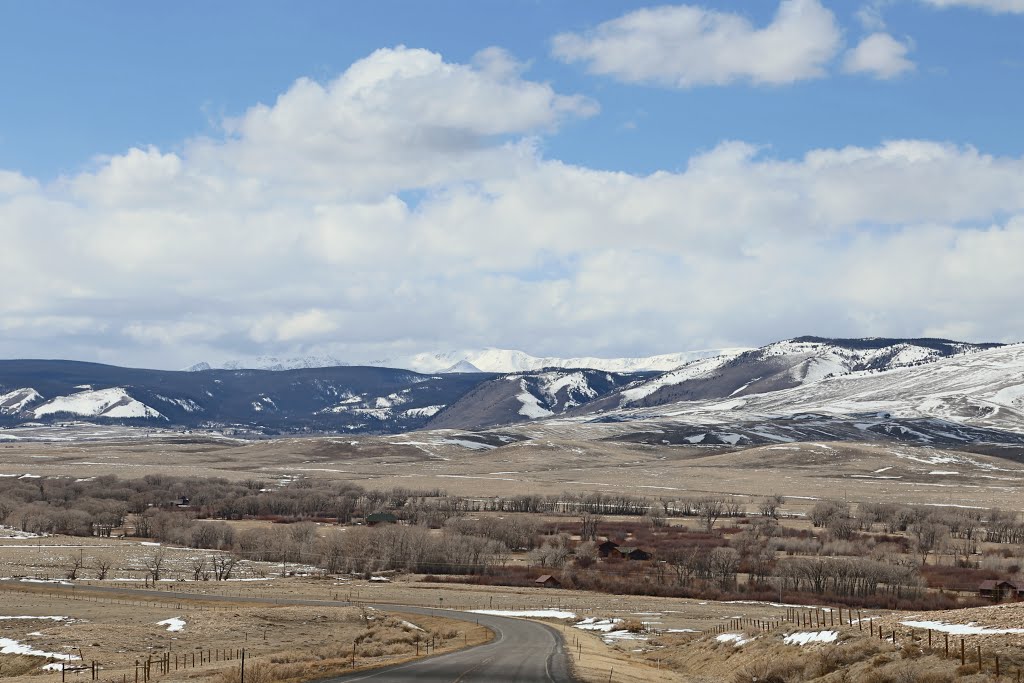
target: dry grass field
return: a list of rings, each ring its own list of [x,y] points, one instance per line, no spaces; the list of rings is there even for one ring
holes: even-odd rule
[[[0,678],[16,681],[60,678],[60,659],[76,671],[64,674],[74,680],[90,680],[91,672],[76,670],[81,664],[98,663],[100,681],[134,680],[137,663],[169,656],[170,670],[157,676],[157,665],[152,665],[153,677],[174,680],[216,679],[229,670],[237,681],[240,649],[246,650],[250,674],[262,667],[265,681],[320,678],[353,668],[366,668],[426,655],[429,643],[440,653],[483,642],[492,636],[485,628],[436,616],[409,616],[361,607],[275,604],[285,593],[305,598],[324,592],[296,587],[291,590],[270,589],[274,596],[260,599],[243,585],[233,591],[208,588],[209,593],[234,595],[245,600],[223,602],[204,599],[205,587],[192,586],[194,597],[128,595],[107,590],[89,591],[67,585],[34,583],[17,585],[5,584],[0,591],[0,644],[13,644],[28,655],[0,654]],[[55,668],[43,669],[47,661],[59,662]]]
[[[783,494],[796,509],[814,498],[838,498],[861,502],[898,502],[937,505],[993,507],[1024,512],[1024,466],[1010,459],[943,449],[858,443],[797,443],[739,449],[727,447],[648,445],[613,441],[614,433],[602,425],[575,425],[573,431],[553,427],[528,433],[531,438],[493,448],[481,448],[462,433],[443,431],[381,437],[282,439],[249,443],[218,440],[159,439],[107,442],[55,443],[28,442],[4,445],[0,451],[0,475],[90,477],[104,474],[131,477],[157,472],[186,476],[275,481],[306,477],[354,482],[368,488],[442,489],[453,495],[476,496],[601,492],[653,497],[692,496],[711,493],[732,495],[747,505],[769,493]],[[509,435],[520,439],[526,435],[509,430]]]
[[[166,547],[167,564],[160,590],[193,594],[196,600],[130,604],[76,600],[46,594],[47,585],[19,585],[17,602],[4,592],[0,616],[65,616],[63,621],[0,620],[0,635],[46,652],[74,654],[103,663],[103,680],[134,679],[134,661],[152,653],[236,650],[248,641],[255,660],[276,668],[276,677],[310,677],[345,665],[352,641],[367,630],[366,611],[355,608],[283,605],[280,600],[346,600],[457,609],[533,610],[559,608],[577,616],[557,622],[574,652],[581,679],[597,681],[728,681],[735,680],[834,681],[988,680],[990,676],[921,649],[928,630],[905,625],[904,621],[974,622],[995,628],[1024,628],[1024,613],[990,608],[927,615],[864,610],[863,617],[899,634],[896,647],[854,628],[841,629],[834,644],[786,645],[784,635],[801,629],[790,624],[768,635],[740,627],[733,642],[719,641],[720,631],[738,619],[776,623],[787,615],[786,605],[598,594],[580,591],[426,583],[417,576],[391,576],[392,581],[366,581],[365,577],[317,578],[312,567],[241,561],[229,582],[191,581],[194,559],[211,551]],[[1024,467],[1013,460],[968,452],[875,443],[797,443],[749,448],[649,445],[614,441],[615,425],[508,429],[501,447],[483,447],[474,435],[442,431],[383,437],[284,439],[252,442],[200,438],[7,444],[0,448],[0,477],[91,477],[108,474],[129,478],[154,473],[285,483],[304,478],[356,483],[368,489],[440,489],[451,495],[470,497],[597,492],[670,499],[722,493],[749,511],[767,494],[785,495],[782,524],[792,529],[810,529],[804,516],[819,498],[1024,511]],[[98,582],[88,560],[76,583],[110,587],[141,588],[155,546],[136,539],[50,538],[0,541],[0,577],[63,578],[71,556],[112,558],[109,580]],[[415,633],[400,617],[376,616],[373,637],[356,647],[359,666],[414,654]],[[982,644],[988,654],[1002,653],[1004,667],[1014,667],[1022,648],[1021,633],[965,635],[967,649]],[[0,656],[0,677],[39,680],[41,659],[16,655]],[[435,633],[462,633],[444,642],[451,648],[485,636],[460,632],[458,623],[409,619]],[[615,638],[572,626],[578,619],[631,625],[634,634]],[[167,674],[177,678],[216,677],[225,663],[214,664]],[[207,592],[241,599],[228,607],[202,602]],[[168,632],[156,622],[173,617],[188,624],[181,633]],[[239,529],[269,525],[269,521],[231,521]],[[781,652],[791,669],[772,673]],[[321,526],[318,535],[345,533],[337,527]]]

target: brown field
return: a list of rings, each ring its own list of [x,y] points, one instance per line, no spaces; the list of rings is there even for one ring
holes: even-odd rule
[[[895,502],[1024,510],[1024,466],[1012,460],[980,454],[910,446],[855,443],[803,443],[735,449],[725,447],[657,446],[601,440],[605,433],[597,425],[578,430],[585,438],[569,438],[553,427],[551,437],[536,432],[533,439],[486,451],[457,445],[461,433],[427,432],[388,437],[282,439],[249,443],[208,440],[176,440],[64,443],[21,443],[0,448],[0,475],[23,475],[88,477],[104,474],[133,477],[156,472],[185,476],[275,480],[303,477],[354,482],[368,488],[442,489],[452,495],[483,496],[601,492],[665,498],[712,493],[734,495],[739,503],[750,504],[769,492],[788,496],[787,512],[799,512],[818,498],[838,498],[856,502]]]
[[[246,649],[248,666],[272,669],[274,680],[310,680],[352,669],[354,651],[356,668],[372,667],[425,655],[427,644],[433,641],[439,653],[482,642],[492,637],[487,629],[437,616],[409,616],[359,607],[283,605],[273,603],[284,595],[326,598],[321,586],[302,588],[298,579],[292,589],[250,590],[242,583],[234,591],[217,586],[211,593],[235,595],[247,601],[213,602],[202,598],[208,586],[191,585],[195,598],[159,597],[88,591],[58,584],[4,584],[0,589],[0,617],[63,616],[61,621],[34,619],[0,619],[0,638],[15,640],[41,652],[77,655],[68,668],[95,661],[101,667],[99,678],[106,681],[134,680],[137,661],[157,660],[169,652],[170,671],[158,675],[154,664],[153,677],[175,680],[215,678],[228,669],[237,671],[239,650]],[[0,654],[0,678],[12,680],[60,680],[61,672],[42,670],[47,658]],[[182,631],[173,632],[157,622],[175,617],[186,622]],[[74,680],[89,680],[91,672],[66,673]],[[174,584],[166,589],[180,590]]]
[[[763,680],[781,651],[795,669],[779,680],[936,680],[989,680],[921,648],[923,635],[898,623],[912,615],[865,610],[862,615],[898,633],[899,646],[878,642],[856,627],[845,627],[835,645],[788,646],[781,643],[782,634],[798,629],[790,624],[771,634],[761,634],[742,647],[717,641],[715,631],[737,619],[777,622],[788,613],[785,606],[586,593],[582,591],[424,583],[417,576],[393,576],[393,582],[372,582],[357,578],[280,577],[281,572],[318,574],[313,568],[242,561],[234,577],[260,580],[221,582],[189,580],[191,559],[210,551],[169,548],[165,590],[263,600],[262,605],[240,602],[227,608],[197,601],[132,604],[75,600],[19,585],[16,602],[4,591],[0,616],[53,615],[77,618],[79,623],[0,620],[0,634],[53,653],[80,647],[86,659],[103,662],[103,680],[133,679],[135,660],[171,648],[182,655],[200,648],[234,650],[249,641],[255,661],[272,662],[281,677],[310,677],[340,668],[354,638],[367,630],[363,612],[356,608],[275,605],[280,599],[349,600],[460,609],[567,609],[581,618],[615,618],[642,624],[644,640],[611,640],[561,624],[567,643],[577,651],[579,672],[585,680],[647,681]],[[531,432],[531,440],[484,450],[459,445],[460,432],[430,432],[390,437],[284,439],[247,443],[208,439],[65,443],[18,443],[0,447],[0,475],[91,477],[110,473],[127,479],[150,473],[283,482],[305,477],[357,483],[367,488],[441,489],[451,495],[477,497],[598,492],[666,499],[724,493],[751,512],[763,495],[778,493],[786,497],[783,525],[793,528],[810,527],[803,516],[818,499],[1024,510],[1024,466],[1005,458],[939,449],[858,443],[806,443],[746,448],[639,445],[605,440],[615,428],[598,425],[582,430],[555,425]],[[79,583],[138,588],[146,573],[145,560],[156,549],[136,539],[53,538],[0,541],[0,576],[63,577],[70,554],[113,556],[112,580],[99,583],[87,568]],[[361,666],[410,655],[409,627],[381,616],[375,638],[356,654]],[[1024,610],[978,609],[947,614],[929,613],[920,619],[1024,628]],[[968,636],[966,647],[981,645],[1011,668],[1020,659],[1021,634]],[[0,658],[0,676],[40,680],[39,662],[6,654]],[[215,677],[224,664],[169,673],[173,678]],[[179,615],[189,623],[181,634],[168,634],[156,621]],[[445,633],[462,628],[459,624],[409,619],[426,629]],[[448,648],[464,644],[479,635],[465,634],[447,640]],[[240,527],[266,526],[267,521],[231,522]],[[337,527],[321,526],[319,534],[340,533]],[[833,677],[838,670],[852,672],[848,678]],[[668,523],[696,524],[692,518]]]

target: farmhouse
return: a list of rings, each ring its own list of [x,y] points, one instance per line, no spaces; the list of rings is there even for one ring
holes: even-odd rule
[[[542,575],[535,580],[535,585],[551,588],[556,588],[561,586],[560,581],[551,575]]]
[[[375,526],[379,524],[396,524],[398,520],[397,516],[389,512],[377,512],[369,514],[365,518],[366,525]]]
[[[638,547],[633,547],[621,546],[608,556],[613,557],[621,557],[628,560],[643,561],[650,560],[652,554]]]
[[[980,597],[988,597],[998,601],[1005,599],[1014,599],[1024,597],[1024,585],[1006,580],[999,581],[995,580],[982,581],[978,589]]]
[[[597,546],[597,551],[600,557],[606,558],[620,545],[613,541],[607,540]]]

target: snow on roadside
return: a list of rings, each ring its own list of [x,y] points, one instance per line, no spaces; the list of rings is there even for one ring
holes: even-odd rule
[[[64,621],[72,621],[71,617],[63,616],[0,616],[0,620],[41,620]]]
[[[556,609],[541,609],[539,610],[469,610],[473,613],[497,616],[533,618],[570,619],[576,617],[575,613]]]
[[[733,643],[735,647],[740,647],[754,640],[756,638],[746,638],[744,634],[734,633],[725,633],[717,636],[715,641],[726,643]]]
[[[618,619],[603,619],[596,617],[589,617],[575,624],[574,627],[582,630],[608,632],[615,630],[617,625],[622,621]]]
[[[403,620],[399,623],[402,627],[414,630],[421,631],[425,630],[413,623],[408,621]]]
[[[838,636],[838,631],[818,631],[816,632],[798,632],[789,634],[785,637],[783,642],[788,645],[798,645],[802,646],[814,643],[834,643]]]
[[[900,621],[902,625],[909,626],[915,628],[928,629],[958,635],[987,635],[1020,634],[1024,633],[1024,628],[1008,628],[1002,629],[979,626],[974,622],[970,622],[966,624],[952,624],[936,621]]]
[[[647,640],[646,636],[623,629],[618,627],[623,621],[620,619],[608,619],[597,617],[589,617],[573,625],[573,627],[582,630],[601,632],[601,638],[607,645],[617,640]]]
[[[186,623],[183,619],[177,617],[173,617],[156,623],[157,625],[166,626],[166,630],[170,632],[179,632],[185,629]]]

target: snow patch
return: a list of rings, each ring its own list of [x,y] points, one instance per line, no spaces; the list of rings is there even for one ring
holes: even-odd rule
[[[173,617],[156,623],[157,625],[166,626],[166,630],[170,632],[179,632],[185,629],[186,623],[183,619],[177,617]]]
[[[783,642],[788,645],[797,645],[802,646],[815,643],[830,643],[835,642],[838,637],[838,632],[834,631],[820,631],[816,632],[798,632],[790,634],[785,637]]]
[[[900,621],[902,625],[908,626],[913,628],[928,629],[936,631],[958,635],[990,635],[1013,634],[1020,634],[1024,633],[1024,628],[1007,628],[1003,629],[983,627],[978,625],[974,622],[970,622],[967,624],[952,624],[936,621]]]

